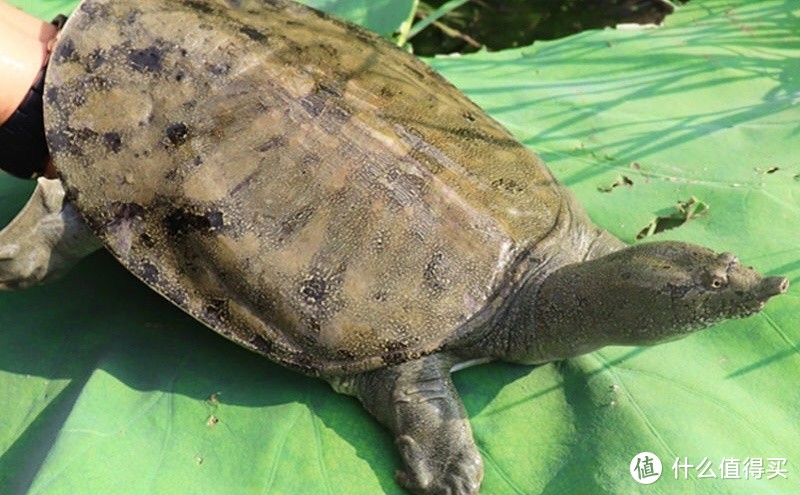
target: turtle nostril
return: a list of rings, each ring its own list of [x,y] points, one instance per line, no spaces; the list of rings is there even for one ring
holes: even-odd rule
[[[772,297],[772,296],[785,293],[788,289],[789,281],[786,277],[775,276],[766,278],[761,282],[765,297]]]

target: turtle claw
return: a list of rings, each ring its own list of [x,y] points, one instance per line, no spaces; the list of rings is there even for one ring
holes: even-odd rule
[[[474,441],[466,412],[450,377],[453,360],[448,356],[435,354],[397,365],[365,372],[354,377],[348,392],[357,396],[368,411],[395,432],[396,444],[405,467],[396,473],[396,482],[412,493],[430,495],[472,495],[478,493],[483,476],[483,464]]]
[[[396,472],[396,479],[399,484],[413,493],[429,495],[470,495],[477,494],[483,477],[483,467],[480,455],[470,446],[454,453],[452,457],[447,458],[443,464],[434,459],[425,457],[424,451],[417,442],[407,435],[403,435],[397,439],[397,444],[406,466],[408,470]]]

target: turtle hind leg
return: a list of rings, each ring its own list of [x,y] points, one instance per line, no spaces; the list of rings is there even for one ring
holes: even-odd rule
[[[483,474],[482,460],[474,443],[465,410],[450,377],[451,360],[439,355],[433,355],[413,361],[344,378],[341,382],[331,381],[335,389],[357,396],[367,410],[394,433],[396,442],[406,469],[397,472],[397,481],[405,488],[415,493],[426,494],[477,494]]]
[[[16,217],[0,233],[0,290],[12,290],[25,288],[36,284],[50,281],[62,275],[81,259],[102,246],[100,242],[91,232],[72,205],[64,202],[64,190],[59,180],[40,178],[29,201]]]

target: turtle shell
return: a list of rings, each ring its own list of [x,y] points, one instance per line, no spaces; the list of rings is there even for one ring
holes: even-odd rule
[[[84,0],[69,19],[59,37],[47,74],[45,99],[46,137],[69,198],[114,256],[141,280],[209,327],[248,348],[310,374],[332,374],[371,369],[437,351],[500,298],[519,260],[568,227],[572,201],[537,157],[427,65],[363,29],[295,3],[279,0],[139,0]]]

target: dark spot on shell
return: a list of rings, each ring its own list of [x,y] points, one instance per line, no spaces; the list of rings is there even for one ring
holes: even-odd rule
[[[385,98],[392,98],[398,94],[396,91],[388,86],[382,86],[380,90],[379,91],[380,96],[384,97]]]
[[[126,18],[126,22],[128,25],[132,25],[138,22],[141,15],[141,11],[135,10],[131,12],[130,12]]]
[[[323,51],[324,51],[326,56],[330,59],[336,59],[339,55],[338,50],[334,47],[328,44],[322,43],[317,47]]]
[[[268,37],[257,30],[253,28],[248,26],[244,26],[239,29],[240,32],[246,35],[251,39],[255,41],[264,41]]]
[[[151,46],[146,48],[131,51],[128,55],[128,60],[132,68],[137,71],[144,73],[144,72],[157,73],[162,70],[163,53],[157,46]]]
[[[308,334],[303,336],[302,340],[308,347],[312,347],[316,345],[318,335],[319,335],[321,328],[320,322],[315,316],[310,316],[305,319],[306,327],[312,331]]]
[[[75,53],[75,48],[74,44],[71,39],[67,38],[67,39],[60,43],[58,45],[53,56],[54,61],[58,63],[69,62],[77,61],[79,59]]]
[[[223,299],[212,299],[204,306],[203,311],[207,320],[216,323],[221,323],[227,320],[229,314],[227,301]]]
[[[165,133],[168,140],[172,145],[178,146],[186,142],[189,136],[189,130],[187,126],[181,122],[171,124],[166,128]]]
[[[91,73],[101,66],[102,64],[106,62],[105,52],[99,48],[93,51],[89,56],[86,66],[86,70]]]
[[[285,147],[288,143],[288,138],[284,135],[277,135],[272,137],[258,147],[257,150],[260,152],[265,152],[271,149],[278,147]]]
[[[89,128],[84,127],[79,129],[67,128],[73,134],[74,138],[80,141],[90,141],[95,139],[99,135],[95,131]]]
[[[307,113],[313,117],[317,117],[322,111],[324,107],[324,101],[320,100],[315,95],[311,95],[305,97],[300,100],[301,105]]]
[[[80,194],[80,190],[74,187],[72,187],[68,186],[67,188],[66,186],[65,201],[72,202],[74,202],[79,198]]]
[[[213,75],[218,76],[222,76],[228,74],[230,71],[230,65],[226,64],[214,64],[207,66],[207,70]]]
[[[355,358],[356,354],[353,352],[347,349],[337,349],[335,353],[336,357],[341,360],[351,360]]]
[[[298,281],[297,288],[297,298],[302,305],[298,308],[309,331],[316,332],[321,328],[321,324],[328,320],[345,305],[341,298],[339,292],[344,281],[345,264],[336,268],[326,267],[321,267],[313,269],[306,278]],[[312,338],[316,333],[311,333]]]
[[[60,92],[58,88],[54,87],[46,87],[44,95],[47,102],[52,105],[56,105],[60,96]]]
[[[427,78],[427,74],[426,74],[419,69],[414,65],[409,63],[408,63],[403,66],[408,70],[408,71],[412,73],[421,81],[425,81]]]
[[[404,342],[397,340],[389,340],[384,342],[383,346],[387,351],[391,352],[402,351],[408,349],[408,345]]]
[[[388,352],[381,356],[382,360],[385,364],[390,366],[400,364],[408,360],[403,352]]]
[[[164,291],[165,296],[170,300],[182,307],[184,306],[188,298],[185,292],[181,289],[177,289],[171,286],[164,287],[163,285],[159,288]]]
[[[342,95],[338,88],[334,85],[325,83],[317,83],[312,91],[300,100],[301,105],[310,115],[315,117],[320,115],[323,111],[327,111],[326,106],[328,101],[333,98],[337,100],[341,100]],[[347,119],[349,117],[349,113],[342,109],[341,111]],[[331,110],[337,106],[332,106]],[[342,120],[340,118],[335,120]]]
[[[425,285],[435,293],[440,293],[447,289],[448,281],[445,277],[444,254],[439,251],[434,252],[424,269],[423,274],[423,280]]]
[[[209,211],[201,215],[181,209],[175,210],[165,217],[165,226],[168,234],[174,237],[179,238],[193,231],[208,232],[212,232],[220,228],[224,225],[223,214],[219,211]]]
[[[322,83],[317,83],[315,89],[315,93],[321,93],[326,95],[326,99],[332,96],[341,98],[342,94],[336,86],[330,84]]]
[[[204,218],[206,218],[209,224],[212,229],[216,229],[220,228],[224,225],[223,216],[222,212],[218,211],[210,211],[205,214]]]
[[[108,132],[103,135],[103,141],[107,149],[112,152],[115,153],[119,152],[121,148],[121,137],[119,133],[115,132]]]
[[[491,186],[496,189],[502,190],[506,191],[510,193],[520,193],[525,190],[524,186],[518,183],[512,179],[502,178],[498,178],[491,182]]]
[[[183,4],[195,10],[206,14],[210,14],[214,12],[214,9],[206,3],[201,1],[195,0],[183,0]]]
[[[147,248],[153,248],[156,244],[152,237],[146,233],[142,233],[139,237],[139,241]]]
[[[303,282],[300,291],[306,303],[311,304],[319,304],[326,298],[329,289],[327,281],[318,274],[314,274]]]
[[[367,32],[363,29],[355,25],[348,23],[336,23],[344,26],[349,32],[353,36],[360,41],[367,44],[374,45],[376,42],[373,36],[372,36]],[[329,18],[326,15],[325,18]]]
[[[349,120],[352,116],[351,112],[347,110],[341,106],[338,105],[328,109],[325,113],[325,116],[328,117],[328,124],[332,123],[339,124],[335,128],[325,129],[333,132],[333,129],[338,130],[341,124]],[[326,127],[323,122],[323,127]]]
[[[112,218],[107,222],[106,227],[111,230],[115,229],[118,227],[128,225],[134,220],[143,218],[145,210],[140,204],[134,203],[122,203],[116,202],[111,205],[111,210],[113,213]]]
[[[186,74],[182,71],[180,71],[176,73],[175,77],[175,81],[180,82],[184,79],[185,75]]]
[[[476,119],[475,115],[468,111],[467,111],[462,114],[462,115],[464,118],[470,122],[474,122],[477,120]]]
[[[282,218],[280,222],[280,229],[278,237],[278,242],[283,242],[293,234],[304,227],[310,220],[316,208],[312,205],[307,205],[299,210]]]
[[[81,2],[79,7],[81,11],[87,13],[91,17],[98,16],[96,15],[102,14],[101,10],[101,6],[97,5],[96,3],[90,2]]]
[[[251,173],[230,190],[229,196],[232,197],[236,195],[241,189],[252,184],[253,180],[259,177],[258,170]]]
[[[321,163],[321,157],[315,153],[311,152],[307,152],[302,156],[301,161],[302,164],[307,166],[310,165],[316,165]]]
[[[143,263],[140,270],[140,275],[143,281],[144,281],[150,285],[157,285],[159,278],[159,272],[158,268],[154,265],[150,263]]]
[[[47,132],[47,143],[51,152],[55,154],[67,154],[75,156],[82,156],[83,152],[82,148],[78,146],[72,136],[64,130],[59,130],[49,129]]]
[[[273,350],[273,344],[262,337],[258,335],[254,335],[248,342],[260,353],[265,354],[270,354]]]
[[[436,157],[423,150],[417,149],[411,149],[407,155],[434,175],[442,173],[445,167],[439,161]]]

